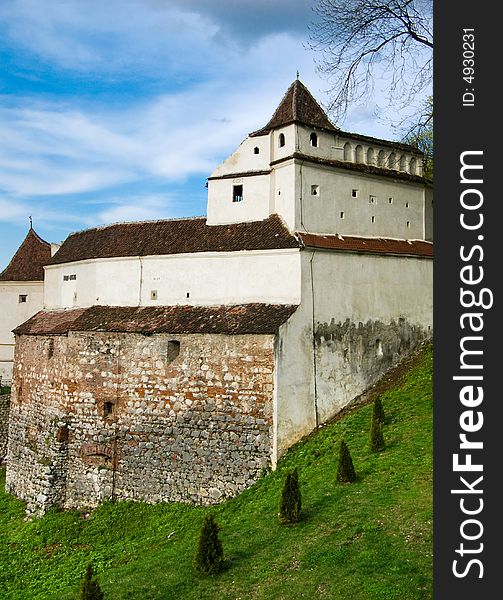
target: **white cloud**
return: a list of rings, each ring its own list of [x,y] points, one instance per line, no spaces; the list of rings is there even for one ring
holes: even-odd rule
[[[88,218],[89,225],[103,224],[128,221],[152,220],[166,218],[170,213],[170,200],[169,196],[142,196],[131,197],[124,201],[117,200],[113,201],[109,207],[103,210]]]

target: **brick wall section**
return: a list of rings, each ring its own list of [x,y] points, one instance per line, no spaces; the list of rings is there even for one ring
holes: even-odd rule
[[[272,441],[272,406],[274,367],[274,335],[156,334],[148,336],[131,333],[70,333],[66,336],[17,336],[8,451],[7,490],[28,502],[28,512],[41,513],[53,504],[64,507],[93,507],[103,499],[188,502],[210,504],[234,495],[252,484],[269,464]],[[172,360],[177,344],[168,344],[172,340],[180,342],[179,355]]]
[[[4,464],[3,463],[6,457],[7,451],[8,425],[9,425],[10,398],[10,394],[1,394],[0,397],[0,464]]]

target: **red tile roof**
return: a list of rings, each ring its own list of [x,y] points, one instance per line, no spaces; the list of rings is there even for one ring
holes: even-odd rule
[[[371,238],[351,236],[326,235],[306,233],[298,233],[299,236],[306,247],[311,247],[330,250],[356,252],[384,254],[394,254],[433,258],[433,244],[422,240],[405,240],[382,238]]]
[[[24,240],[16,252],[9,264],[0,274],[0,281],[44,281],[44,273],[43,266],[48,263],[51,257],[51,245],[47,242],[41,239],[31,227]]]
[[[178,254],[183,253],[216,252],[251,250],[261,250],[299,247],[299,242],[286,228],[279,216],[273,215],[263,221],[207,226],[205,217],[184,219],[125,223],[90,229],[72,234],[66,239],[58,251],[48,264],[58,264],[95,258],[100,258]]]
[[[182,334],[188,333],[243,334],[274,334],[277,330],[293,313],[297,307],[293,305],[272,305],[255,303],[242,305],[205,307],[184,306],[142,307],[121,307],[99,306],[69,310],[41,311],[13,331],[18,335],[64,335],[71,331],[118,332],[151,334],[156,333]]]

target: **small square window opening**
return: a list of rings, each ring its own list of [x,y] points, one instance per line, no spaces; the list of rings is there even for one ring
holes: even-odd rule
[[[358,197],[358,189],[353,189],[352,192],[352,197]]]
[[[319,185],[311,185],[311,195],[315,196],[319,195]]]
[[[177,339],[168,341],[166,356],[168,362],[171,362],[175,360],[178,356],[180,352],[180,343]]]
[[[21,303],[26,303],[27,301],[27,294],[20,294],[18,298],[18,302]]]

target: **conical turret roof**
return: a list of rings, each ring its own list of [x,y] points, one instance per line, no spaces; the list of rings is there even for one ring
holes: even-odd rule
[[[339,130],[332,124],[327,115],[304,84],[297,78],[288,89],[269,122],[262,128],[250,134],[250,136],[264,135],[268,133],[272,130],[293,123],[300,123],[306,125],[333,131]]]
[[[27,235],[8,265],[0,274],[0,281],[43,281],[44,277],[43,266],[48,263],[51,256],[51,245],[39,237],[31,226]]]

